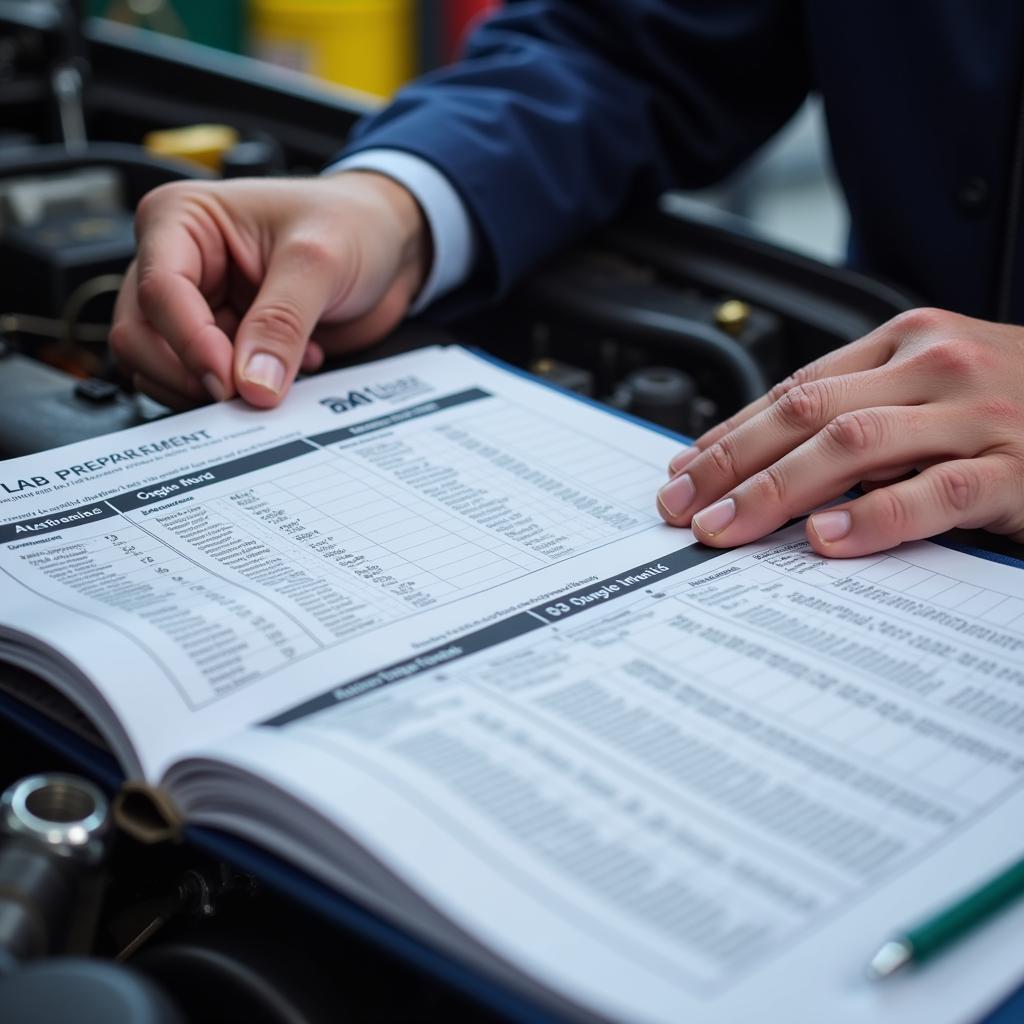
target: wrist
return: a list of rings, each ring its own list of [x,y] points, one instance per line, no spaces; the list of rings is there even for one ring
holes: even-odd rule
[[[337,174],[338,178],[357,179],[380,206],[380,214],[397,241],[397,266],[396,281],[401,283],[410,303],[416,298],[426,281],[432,261],[432,241],[430,227],[423,210],[412,192],[399,182],[385,174],[367,169],[354,169]]]

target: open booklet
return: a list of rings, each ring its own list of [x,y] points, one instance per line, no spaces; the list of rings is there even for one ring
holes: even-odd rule
[[[828,562],[809,549],[798,526],[745,549],[717,552],[659,521],[653,495],[680,443],[459,349],[434,348],[302,381],[273,414],[224,404],[0,465],[0,656],[44,678],[89,715],[131,776],[159,787],[184,818],[247,838],[509,987],[570,1018],[642,1021],[955,1022],[975,1019],[1024,977],[1024,910],[1010,911],[925,970],[873,986],[863,965],[885,936],[976,884],[1024,851],[1024,571],[923,542],[870,558]]]

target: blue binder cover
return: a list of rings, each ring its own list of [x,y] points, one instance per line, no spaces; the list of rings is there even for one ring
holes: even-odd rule
[[[509,1019],[539,1024],[562,1024],[560,1018],[389,923],[285,861],[237,837],[208,828],[185,827],[186,840],[204,852],[233,864],[348,932],[397,957]],[[40,713],[0,691],[0,716],[63,756],[110,792],[117,792],[125,778],[113,757]],[[478,357],[572,397],[679,440],[681,444],[691,443],[690,439],[561,388],[479,350],[472,350]],[[978,1024],[1020,1024],[1024,1019],[1024,981],[1020,988]],[[939,542],[972,555],[1024,568],[1024,560],[969,547],[941,538]],[[1024,951],[1020,968],[1024,977]]]

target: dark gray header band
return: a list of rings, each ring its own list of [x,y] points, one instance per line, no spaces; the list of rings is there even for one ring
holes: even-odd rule
[[[675,551],[660,559],[637,566],[616,576],[579,589],[554,600],[511,616],[505,620],[376,671],[341,684],[325,693],[262,723],[272,727],[283,727],[337,705],[430,671],[556,622],[585,610],[657,585],[658,581],[678,574],[721,555],[721,551],[696,544]]]
[[[492,397],[491,393],[478,388],[472,388],[367,421],[309,436],[309,440],[318,445],[325,446],[384,429],[449,408],[485,398]]]
[[[0,545],[15,541],[22,541],[32,537],[55,533],[115,516],[116,512],[104,502],[100,501],[92,504],[66,509],[47,515],[11,523],[0,526]]]
[[[109,503],[122,512],[157,503],[192,491],[237,477],[311,453],[318,450],[304,439],[273,447],[254,454],[143,486],[134,491],[108,499]]]

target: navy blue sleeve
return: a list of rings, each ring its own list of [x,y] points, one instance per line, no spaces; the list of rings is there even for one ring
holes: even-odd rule
[[[547,256],[615,217],[628,203],[654,197],[669,187],[700,187],[722,178],[783,124],[799,106],[808,89],[808,64],[800,3],[795,0],[511,0],[471,35],[463,61],[410,84],[384,109],[359,124],[344,154],[381,146],[408,151],[431,162],[447,175],[465,202],[479,236],[481,261],[470,283],[452,298],[460,309],[500,295]]]

